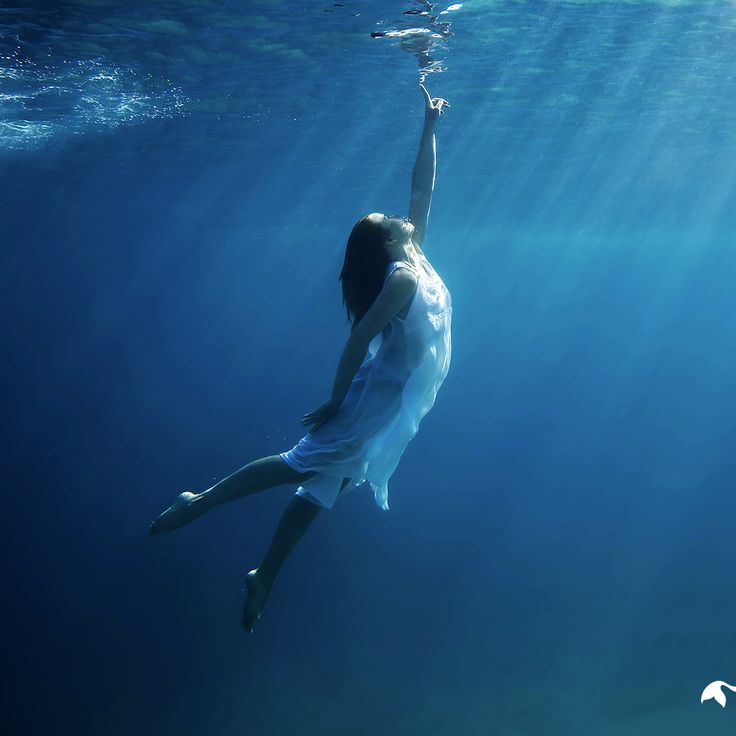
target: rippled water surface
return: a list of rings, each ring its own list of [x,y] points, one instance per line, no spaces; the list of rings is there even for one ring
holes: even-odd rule
[[[562,2],[474,0],[461,4],[436,4],[428,16],[423,3],[350,0],[344,3],[292,3],[279,0],[257,0],[253,2],[117,2],[113,0],[62,0],[4,5],[1,11],[0,144],[4,149],[27,148],[93,130],[175,115],[198,114],[236,120],[283,114],[320,119],[331,112],[323,106],[339,103],[331,89],[352,78],[359,82],[394,75],[409,76],[411,66],[424,67],[432,80],[452,69],[448,81],[460,103],[488,109],[497,128],[513,127],[522,114],[547,125],[573,127],[579,135],[601,128],[676,126],[675,136],[732,135],[726,122],[734,112],[732,48],[736,45],[736,20],[731,2],[600,2],[596,0]],[[416,58],[410,64],[401,50]]]

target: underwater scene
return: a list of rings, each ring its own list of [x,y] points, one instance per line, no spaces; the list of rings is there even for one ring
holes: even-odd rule
[[[280,0],[9,0],[0,5],[0,289],[4,439],[4,733],[15,735],[131,736],[733,736],[736,722],[736,6],[731,0],[529,0],[287,2]]]

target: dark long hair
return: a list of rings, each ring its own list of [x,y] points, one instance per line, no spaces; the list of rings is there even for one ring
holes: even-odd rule
[[[375,222],[363,217],[354,225],[347,242],[344,262],[339,279],[342,285],[343,302],[346,308],[348,320],[353,326],[357,325],[368,310],[381,290],[386,271],[391,258],[385,247],[388,236],[387,231]]]

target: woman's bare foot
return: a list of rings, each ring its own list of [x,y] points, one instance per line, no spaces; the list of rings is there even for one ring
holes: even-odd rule
[[[242,625],[244,629],[250,633],[253,633],[253,628],[260,617],[273,584],[273,580],[268,579],[259,569],[254,569],[249,572],[246,577],[247,596],[242,617]]]
[[[177,498],[175,502],[152,522],[149,528],[149,533],[153,535],[174,530],[183,526],[191,522],[204,512],[203,504],[197,502],[200,498],[202,494],[197,494],[190,492],[183,492]]]

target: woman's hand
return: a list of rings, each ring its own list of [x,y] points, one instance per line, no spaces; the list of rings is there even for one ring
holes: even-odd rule
[[[424,85],[425,84],[419,84],[424,95],[425,101],[425,121],[428,122],[434,123],[444,111],[442,106],[450,107],[449,103],[444,98],[432,98]]]
[[[315,410],[304,415],[301,421],[302,425],[314,424],[310,431],[316,431],[337,413],[339,406],[340,405],[331,399]]]

